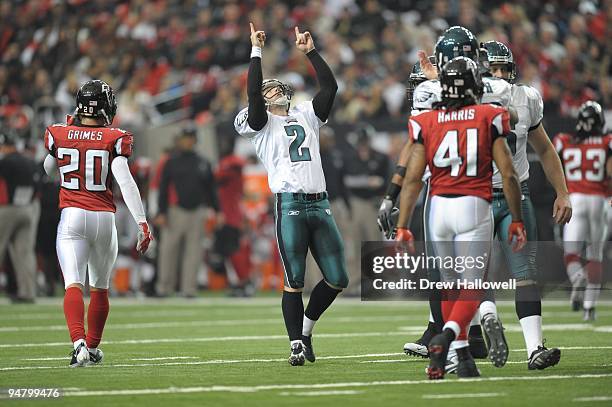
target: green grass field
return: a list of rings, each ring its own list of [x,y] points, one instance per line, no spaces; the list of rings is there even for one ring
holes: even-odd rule
[[[598,306],[598,321],[593,324],[583,324],[580,313],[572,313],[565,302],[544,302],[545,337],[548,345],[562,348],[561,364],[543,371],[528,371],[523,339],[511,302],[499,304],[511,350],[509,362],[504,368],[496,369],[487,360],[479,361],[482,379],[460,380],[453,376],[434,382],[427,380],[424,371],[428,361],[405,356],[402,352],[403,343],[420,335],[427,317],[427,304],[412,302],[363,303],[356,300],[339,300],[316,326],[314,342],[318,362],[300,367],[290,367],[286,361],[288,346],[280,309],[280,297],[245,300],[213,299],[144,301],[121,299],[111,299],[111,311],[101,348],[105,353],[104,364],[96,367],[68,369],[70,345],[59,298],[34,305],[0,305],[0,388],[34,387],[59,388],[65,393],[57,400],[0,400],[1,405],[121,406],[262,405],[315,405],[345,403],[352,406],[440,405],[448,398],[457,406],[485,403],[497,406],[522,405],[563,406],[612,405],[612,302]]]

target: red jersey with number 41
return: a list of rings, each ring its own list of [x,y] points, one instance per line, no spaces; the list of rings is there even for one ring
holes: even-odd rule
[[[431,172],[430,195],[450,195],[477,196],[491,202],[492,196],[492,147],[495,139],[510,132],[508,111],[504,108],[492,105],[485,104],[467,106],[457,110],[432,110],[411,117],[409,121],[409,135],[414,142],[424,144],[427,163]]]
[[[57,161],[60,177],[60,183],[59,208],[74,207],[92,211],[108,211],[115,212],[116,208],[113,199],[112,186],[111,161],[118,156],[129,157],[132,153],[132,147],[133,137],[131,133],[116,128],[80,126],[68,124],[56,124],[46,128],[44,139],[46,149]]]
[[[581,193],[585,194],[606,196],[610,193],[606,180],[606,162],[612,155],[612,134],[586,138],[582,140],[575,138],[568,134],[560,133],[554,139],[554,144],[557,151],[561,158],[564,168],[567,185],[570,193]]]

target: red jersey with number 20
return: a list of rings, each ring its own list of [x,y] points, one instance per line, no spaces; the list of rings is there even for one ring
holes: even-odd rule
[[[495,138],[507,135],[510,131],[508,111],[504,108],[492,105],[485,104],[467,106],[457,110],[432,110],[411,117],[409,121],[409,135],[414,142],[424,144],[427,163],[431,172],[430,195],[451,195],[476,196],[491,202],[492,196],[492,146]]]
[[[116,208],[113,200],[112,185],[112,175],[110,169],[112,160],[118,156],[131,157],[133,137],[131,133],[117,128],[80,126],[68,124],[56,124],[46,128],[44,139],[46,149],[56,159],[60,177],[59,208],[74,207],[92,211],[106,211],[115,212]]]

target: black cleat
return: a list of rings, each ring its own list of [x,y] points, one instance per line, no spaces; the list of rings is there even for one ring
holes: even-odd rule
[[[303,352],[305,359],[312,363],[314,363],[316,359],[316,358],[312,344],[312,335],[308,336],[306,336],[302,335],[303,348]]]
[[[488,351],[485,341],[483,337],[482,330],[480,326],[471,326],[470,329],[468,338],[469,346],[470,351],[473,358],[478,359],[483,359],[487,358],[489,352]]]
[[[504,334],[504,330],[500,320],[493,314],[488,314],[483,317],[481,323],[485,332],[489,348],[488,357],[495,367],[503,367],[507,362],[509,354],[509,348]]]
[[[480,377],[480,373],[477,367],[473,358],[472,358],[470,354],[468,358],[461,360],[460,358],[456,371],[457,377],[462,378]]]
[[[430,380],[438,380],[444,378],[447,357],[449,349],[449,344],[445,335],[440,334],[433,337],[430,341],[428,347],[430,362],[426,372]]]
[[[574,300],[573,302],[572,300],[571,309],[572,311],[577,312],[581,310],[582,308],[582,302],[578,300]]]
[[[99,349],[91,350],[90,348],[89,353],[89,360],[86,365],[86,366],[90,366],[97,365],[102,363],[104,357],[104,353]]]
[[[289,357],[288,362],[291,366],[300,366],[304,365],[305,361],[305,357],[303,348],[303,344],[300,342],[291,345],[291,352]]]
[[[539,346],[535,351],[533,351],[528,361],[528,370],[542,370],[548,367],[554,366],[559,363],[561,355],[560,349],[556,348],[547,349],[547,348],[543,346]]]

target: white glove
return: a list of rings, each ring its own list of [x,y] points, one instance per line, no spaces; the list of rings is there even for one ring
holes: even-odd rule
[[[153,236],[150,230],[149,226],[147,222],[143,222],[138,225],[138,240],[136,248],[137,252],[141,255],[145,254],[150,244],[153,239]]]

